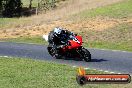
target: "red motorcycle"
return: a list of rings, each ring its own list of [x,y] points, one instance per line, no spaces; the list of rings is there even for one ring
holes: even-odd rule
[[[65,57],[65,58],[69,57],[67,58],[75,58],[76,57],[81,59],[87,62],[91,61],[91,55],[89,51],[82,46],[83,41],[82,43],[82,37],[77,35],[73,36],[75,35],[71,35],[67,40],[67,43],[64,47],[57,50],[54,45],[50,44],[49,44],[47,48],[49,53],[51,56],[56,58],[57,59]],[[42,37],[46,39],[44,40],[49,40],[45,38],[48,36],[43,35],[45,36]]]

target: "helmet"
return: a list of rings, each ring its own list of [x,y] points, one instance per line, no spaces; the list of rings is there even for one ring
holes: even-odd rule
[[[62,30],[63,29],[59,27],[55,27],[57,28],[54,28],[54,33],[57,35],[61,34]]]

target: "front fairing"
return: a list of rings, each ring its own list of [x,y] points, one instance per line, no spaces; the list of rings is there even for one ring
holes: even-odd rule
[[[69,44],[68,49],[72,49],[79,48],[81,45],[82,47],[82,37],[80,36],[74,36],[69,40]]]

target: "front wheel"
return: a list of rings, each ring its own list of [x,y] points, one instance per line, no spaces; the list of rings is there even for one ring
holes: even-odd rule
[[[58,59],[62,58],[63,57],[59,54],[58,54],[57,50],[53,47],[52,48],[51,46],[47,48],[50,55],[55,58]]]
[[[83,48],[82,49],[82,54],[83,60],[87,62],[91,61],[91,55],[89,51],[87,49]]]

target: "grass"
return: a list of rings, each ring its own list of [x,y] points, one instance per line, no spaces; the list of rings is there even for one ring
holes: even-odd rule
[[[101,17],[107,16],[105,17],[119,18],[128,17],[132,17],[132,4],[131,6],[132,0],[124,0],[124,1],[110,5],[97,8],[89,10],[85,10],[72,16],[74,18],[75,16],[75,18],[79,17],[80,19],[84,19],[92,17],[103,16]]]
[[[83,35],[84,40],[85,44],[84,45],[89,47],[98,48],[113,49],[129,51],[132,51],[132,36],[131,38],[132,33],[131,31],[132,25],[129,23],[123,23],[116,26],[117,27],[110,28],[106,30],[100,32],[98,31],[91,30],[83,31],[83,29],[82,28],[82,33],[78,33],[81,35]],[[94,18],[99,17],[101,16],[102,17],[117,18],[115,19],[119,18],[121,19],[122,18],[128,18],[128,19],[132,17],[132,4],[131,6],[132,0],[125,0],[121,2],[120,2],[110,5],[97,8],[89,10],[85,10],[72,16],[73,19],[75,20],[79,18],[80,19],[87,20],[87,18],[96,17]]]
[[[47,45],[49,43],[45,41],[42,37],[38,36],[33,36],[35,37],[22,37],[10,39],[2,39],[4,40],[0,39],[0,41],[14,42],[21,43],[31,43],[43,45],[43,44]]]
[[[82,86],[79,86],[76,81],[77,68],[74,68],[70,66],[66,65],[59,64],[52,62],[53,63],[49,62],[41,61],[29,59],[17,58],[10,58],[0,57],[0,88],[82,88]],[[121,88],[131,88],[131,84],[132,86],[131,82],[130,84],[110,84],[88,84],[83,86],[83,88],[114,88],[112,87],[116,88],[120,87]],[[90,70],[91,69],[87,70],[87,73],[92,74],[106,74],[103,72],[98,71]]]
[[[132,32],[131,29],[132,25],[130,24],[122,23],[124,24],[120,24],[115,27],[107,29],[108,30],[100,31],[90,31],[92,30],[85,32],[79,34],[84,36],[83,37],[85,42],[85,44],[84,45],[89,47],[98,48],[110,49],[123,50],[128,51],[132,51],[132,35],[131,37]]]
[[[132,52],[132,47],[131,49],[132,45],[130,44],[132,44],[131,40],[128,44],[128,42],[114,43],[101,41],[90,41],[86,43],[85,42],[84,46],[92,48],[106,49],[115,50],[129,51]]]
[[[17,20],[17,18],[0,18],[0,28],[1,28],[6,24],[7,27],[10,21],[16,22]]]
[[[131,37],[132,31],[131,32],[132,25],[130,24],[122,23],[124,24],[117,25],[117,26],[107,30],[102,31],[98,31],[90,30],[85,31],[81,30],[83,31],[77,34],[82,35],[84,43],[83,45],[86,47],[93,48],[97,48],[110,49],[119,50],[128,51],[132,51],[132,35]],[[48,43],[41,38],[43,37],[37,36],[33,37],[23,37],[12,39],[0,40],[3,41],[14,42],[29,43],[42,44],[40,45],[44,44],[47,45]]]
[[[22,18],[0,18],[0,30],[4,30],[3,29],[15,27],[16,28],[21,26],[22,25],[27,25],[27,23],[31,22],[31,19],[24,17],[20,17]]]

